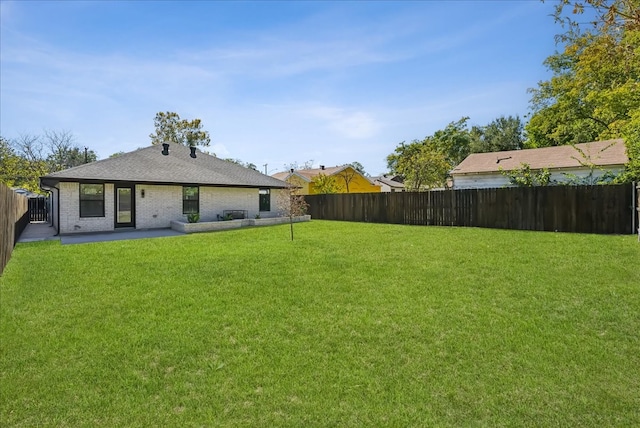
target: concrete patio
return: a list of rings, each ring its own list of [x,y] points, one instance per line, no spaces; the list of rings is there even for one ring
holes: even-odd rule
[[[164,229],[129,229],[110,232],[94,233],[85,233],[81,234],[56,236],[56,230],[47,223],[42,222],[30,223],[23,232],[17,243],[33,242],[51,240],[60,240],[61,244],[74,244],[123,240],[177,236],[185,234],[168,228]]]

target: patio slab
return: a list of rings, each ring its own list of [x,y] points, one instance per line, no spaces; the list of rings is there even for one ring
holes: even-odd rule
[[[119,231],[96,233],[88,233],[72,235],[64,235],[60,237],[61,242],[63,245],[72,244],[77,244],[97,242],[138,239],[153,238],[176,236],[181,236],[185,234],[174,230],[168,228],[164,229],[148,229],[142,230],[138,229],[134,230]]]
[[[184,235],[185,234],[168,228],[162,229],[135,229],[109,232],[91,233],[87,233],[72,235],[56,235],[56,230],[45,222],[29,223],[18,240],[18,243],[35,242],[49,240],[60,240],[62,245],[122,240],[152,238]]]
[[[29,223],[18,239],[17,243],[32,242],[42,241],[49,240],[58,240],[60,236],[56,236],[56,229],[52,227],[46,222],[35,222],[33,223]]]

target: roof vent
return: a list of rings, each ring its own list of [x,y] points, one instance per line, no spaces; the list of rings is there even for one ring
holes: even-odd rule
[[[196,147],[192,146],[190,148],[191,151],[190,156],[191,158],[195,158],[197,157],[196,154]]]
[[[162,145],[163,147],[162,154],[165,156],[169,155],[169,144],[167,143],[163,143]]]
[[[321,170],[325,170],[325,165],[320,165]]]
[[[291,168],[290,171],[292,173],[294,173],[294,168]]]

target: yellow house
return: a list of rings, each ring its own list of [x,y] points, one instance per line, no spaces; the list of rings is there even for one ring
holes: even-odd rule
[[[326,167],[321,164],[320,168],[296,170],[274,174],[273,177],[290,183],[300,188],[300,194],[305,195],[309,195],[325,193],[376,193],[381,192],[381,186],[373,183],[372,181],[349,165],[330,167]]]

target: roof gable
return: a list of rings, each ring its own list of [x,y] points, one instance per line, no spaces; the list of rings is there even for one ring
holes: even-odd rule
[[[44,185],[64,181],[77,181],[86,180],[138,182],[168,184],[187,184],[236,187],[261,187],[284,188],[288,185],[282,181],[259,172],[228,161],[223,160],[196,149],[196,157],[192,159],[190,148],[186,146],[174,144],[170,146],[168,155],[162,155],[162,146],[150,146],[112,158],[105,159],[50,174],[41,178]]]
[[[574,146],[570,145],[530,149],[471,154],[466,158],[455,168],[451,171],[452,175],[460,174],[489,173],[497,172],[501,170],[511,170],[519,168],[523,163],[529,165],[533,170],[546,168],[550,169],[573,168],[584,167],[585,163],[591,162],[595,165],[604,167],[611,166],[621,166],[628,162],[625,145],[622,139],[610,140],[578,144]]]
[[[299,174],[297,170],[292,172],[280,172],[272,175],[272,177],[276,178],[280,180],[287,181],[292,177],[296,177],[300,179],[305,182],[311,182],[311,179],[306,176]]]

